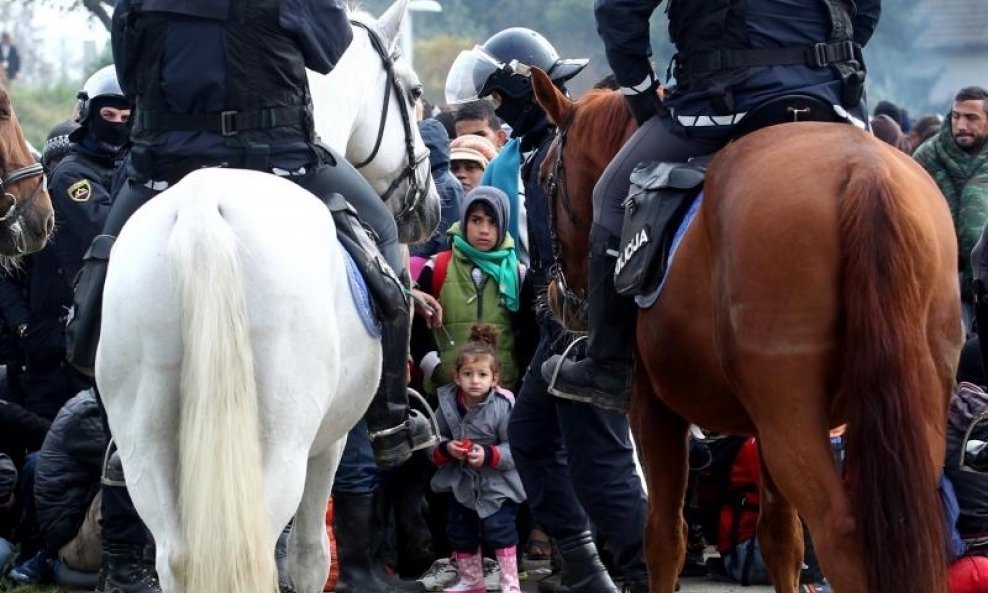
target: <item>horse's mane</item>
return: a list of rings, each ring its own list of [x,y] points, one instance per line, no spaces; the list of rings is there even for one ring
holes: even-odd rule
[[[577,109],[572,123],[569,128],[572,142],[584,146],[593,146],[596,153],[615,155],[627,138],[633,117],[621,93],[617,91],[605,89],[591,89],[577,100]]]
[[[376,20],[374,16],[361,4],[360,0],[349,0],[344,4],[350,20],[357,21],[366,24],[373,24]]]

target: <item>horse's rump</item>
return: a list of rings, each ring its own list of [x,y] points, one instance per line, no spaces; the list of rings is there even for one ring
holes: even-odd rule
[[[362,326],[349,293],[343,261],[328,209],[304,189],[270,174],[217,168],[193,173],[134,213],[115,245],[105,290],[103,335],[97,357],[97,376],[134,502],[158,541],[159,571],[163,559],[175,572],[164,571],[173,590],[269,591],[274,582],[271,554],[276,536],[298,508],[305,483],[307,459],[332,447],[361,416],[369,402],[369,385],[376,385],[380,358],[374,354],[377,343]],[[215,569],[219,565],[231,570],[226,577]],[[177,486],[174,500],[166,495]]]
[[[712,254],[714,333],[726,382],[732,385],[760,434],[780,428],[780,416],[795,408],[822,423],[789,433],[805,439],[818,430],[847,422],[849,492],[869,585],[873,590],[942,591],[943,581],[943,532],[936,493],[936,475],[943,458],[945,409],[960,343],[955,239],[949,212],[928,176],[913,161],[849,126],[795,124],[763,130],[726,149],[711,168],[707,188],[706,234]],[[799,500],[800,481],[784,475],[768,450],[768,466],[786,495]],[[765,388],[787,386],[783,393]]]

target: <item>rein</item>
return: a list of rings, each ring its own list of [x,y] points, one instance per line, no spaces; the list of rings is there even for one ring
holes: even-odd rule
[[[557,127],[555,135],[555,156],[551,172],[546,183],[545,190],[549,201],[548,218],[553,262],[549,271],[550,277],[555,284],[558,292],[563,301],[559,309],[560,321],[565,328],[569,325],[562,317],[570,307],[576,310],[578,319],[585,317],[588,304],[585,296],[581,296],[571,288],[565,276],[561,245],[556,223],[556,205],[560,201],[571,224],[575,226],[577,222],[565,185],[564,177],[565,169],[563,157],[569,127],[575,114],[575,110]]]
[[[388,51],[379,35],[371,26],[351,19],[351,24],[365,30],[387,73],[381,118],[375,144],[369,156],[354,166],[358,169],[365,167],[375,159],[382,144],[392,92],[395,94],[405,133],[405,144],[407,164],[398,177],[394,179],[381,197],[387,202],[399,185],[407,179],[408,186],[402,208],[395,216],[396,220],[403,220],[417,209],[422,199],[423,189],[416,175],[417,166],[428,157],[428,152],[420,159],[416,160],[410,114],[407,106],[403,100],[403,89],[394,72],[394,61],[396,54]]]

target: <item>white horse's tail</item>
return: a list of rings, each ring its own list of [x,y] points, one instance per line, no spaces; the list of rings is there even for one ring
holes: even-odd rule
[[[181,565],[175,566],[176,576],[188,593],[270,593],[278,589],[263,479],[257,392],[247,314],[244,279],[238,255],[238,240],[214,201],[202,196],[180,208],[168,248],[176,271],[180,294],[183,349],[181,376],[179,447],[179,513],[185,544]]]

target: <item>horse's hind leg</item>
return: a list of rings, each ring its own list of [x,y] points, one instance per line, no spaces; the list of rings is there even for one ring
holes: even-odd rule
[[[648,489],[648,512],[644,538],[651,593],[673,593],[685,557],[686,531],[683,510],[687,480],[687,437],[689,426],[687,422],[668,408],[655,395],[639,362],[637,366],[630,418]]]
[[[763,559],[777,593],[790,593],[798,587],[798,579],[803,556],[803,547],[802,530],[795,508],[778,489],[769,473],[762,462],[760,509],[757,531],[757,536]]]
[[[787,406],[793,413],[768,424],[759,423],[759,444],[765,466],[783,496],[791,502],[806,521],[823,571],[837,593],[866,593],[866,582],[860,547],[860,537],[855,525],[849,499],[843,488],[830,445],[825,413],[811,411],[816,405],[809,404],[801,408],[795,405]],[[825,399],[821,393],[819,401],[821,406]]]
[[[329,571],[329,545],[325,523],[325,513],[334,475],[342,454],[343,440],[341,439],[321,453],[309,458],[303,495],[295,517],[295,522],[289,544],[289,562],[290,570],[296,590],[300,593],[314,593],[321,592]]]
[[[116,412],[113,425],[114,436],[124,467],[127,486],[136,509],[153,536],[156,550],[156,570],[164,591],[171,593],[185,593],[181,571],[185,558],[186,550],[179,520],[178,497],[178,451],[175,438],[178,422],[178,389],[170,377],[152,375],[139,381],[106,381],[113,389],[103,391],[103,397]]]

